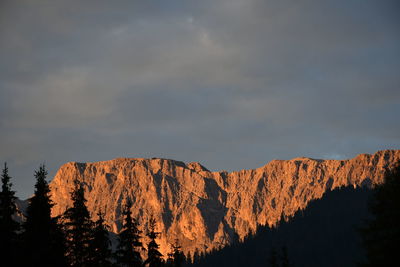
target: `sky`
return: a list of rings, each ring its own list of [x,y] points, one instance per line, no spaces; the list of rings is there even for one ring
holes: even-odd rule
[[[50,181],[60,166],[68,161],[89,162],[107,160],[119,157],[163,157],[189,162],[198,161],[212,171],[257,168],[274,159],[288,159],[301,156],[329,159],[351,158],[361,153],[373,153],[378,150],[400,148],[400,6],[398,0],[291,0],[219,0],[121,1],[1,0],[0,6],[0,162],[7,162],[17,196],[25,198],[33,194],[34,172],[42,162],[47,165]]]

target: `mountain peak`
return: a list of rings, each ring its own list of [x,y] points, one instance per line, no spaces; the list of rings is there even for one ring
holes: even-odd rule
[[[197,162],[190,162],[192,163],[188,163],[187,166],[190,170],[191,169],[196,172],[210,172],[209,170],[199,163]]]
[[[132,214],[144,227],[152,214],[158,222],[158,230],[162,233],[160,241],[162,254],[169,253],[170,245],[176,238],[180,241],[184,252],[207,251],[223,246],[233,241],[237,235],[241,238],[256,230],[258,225],[274,225],[283,217],[292,217],[297,210],[305,208],[311,200],[321,198],[325,192],[343,186],[352,186],[373,185],[382,183],[385,172],[400,161],[400,150],[383,150],[371,155],[363,154],[348,160],[318,160],[302,157],[289,160],[275,160],[257,169],[228,172],[211,172],[199,163],[195,162],[186,164],[181,161],[159,158],[146,159],[142,158],[118,158],[113,160],[89,163],[80,163],[72,162],[62,165],[50,185],[53,200],[55,205],[52,212],[55,216],[63,213],[67,207],[71,205],[70,194],[73,188],[73,179],[84,182],[88,208],[93,216],[100,210],[105,213],[105,219],[114,233],[119,231],[122,219],[121,214],[122,206],[128,199],[132,201]]]

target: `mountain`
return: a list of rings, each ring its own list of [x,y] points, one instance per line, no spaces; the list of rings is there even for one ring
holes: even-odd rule
[[[99,211],[105,212],[105,219],[114,233],[119,231],[121,224],[121,211],[125,203],[129,200],[133,203],[132,212],[144,229],[152,213],[158,222],[158,230],[162,233],[160,241],[162,254],[170,251],[170,243],[178,238],[185,253],[197,251],[201,252],[223,247],[238,238],[242,239],[261,225],[274,225],[282,218],[291,218],[297,211],[305,209],[310,201],[321,198],[327,191],[346,186],[371,186],[382,183],[385,171],[394,167],[400,160],[400,150],[384,150],[371,155],[363,154],[349,160],[323,160],[307,158],[297,158],[290,160],[274,160],[257,169],[229,172],[212,172],[198,163],[187,163],[166,159],[120,158],[108,161],[89,163],[70,162],[62,166],[50,184],[53,202],[57,204],[52,211],[54,216],[61,214],[71,204],[70,195],[76,179],[82,182],[86,190],[87,204],[92,216]]]

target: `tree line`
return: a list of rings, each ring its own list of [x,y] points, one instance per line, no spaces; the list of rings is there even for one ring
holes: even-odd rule
[[[108,231],[109,227],[104,220],[104,214],[100,212],[97,215],[97,220],[93,221],[87,208],[83,184],[75,180],[74,188],[71,194],[72,206],[61,215],[56,217],[51,217],[51,210],[54,205],[50,198],[50,188],[46,180],[47,172],[43,164],[34,174],[36,180],[34,194],[28,201],[24,220],[19,222],[15,216],[17,211],[15,191],[12,190],[11,178],[8,172],[7,164],[5,164],[1,176],[2,187],[0,194],[0,266],[25,266],[90,267],[94,266],[109,267],[137,267],[141,266],[158,267],[164,266],[173,267],[179,267],[184,264],[185,258],[178,241],[171,245],[171,250],[166,261],[159,250],[159,245],[157,241],[161,233],[156,231],[156,220],[152,215],[145,233],[139,229],[139,223],[132,215],[132,204],[128,201],[124,207],[122,213],[123,217],[122,228],[118,235],[116,251],[111,250],[111,243]],[[145,234],[149,241],[146,245],[141,241]],[[147,254],[147,258],[141,257]]]

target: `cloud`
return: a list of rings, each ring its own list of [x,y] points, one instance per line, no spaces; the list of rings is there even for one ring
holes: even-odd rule
[[[14,182],[20,195],[25,196],[32,192],[32,170],[45,160],[52,174],[65,161],[86,161],[105,160],[122,156],[160,156],[188,161],[200,161],[211,169],[233,170],[258,167],[274,158],[308,157],[351,157],[357,154],[388,148],[399,148],[400,138],[396,115],[400,113],[399,100],[400,39],[397,33],[399,24],[397,1],[339,1],[323,2],[310,0],[301,2],[248,0],[194,1],[88,1],[82,2],[40,0],[34,3],[30,1],[3,1],[0,10],[0,55],[2,59],[0,63],[0,158],[8,161],[18,180]]]

